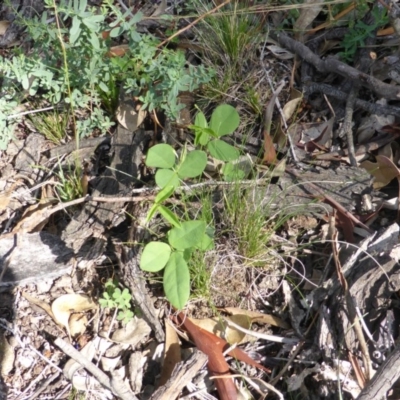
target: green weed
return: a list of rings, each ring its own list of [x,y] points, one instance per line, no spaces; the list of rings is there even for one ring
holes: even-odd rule
[[[205,66],[213,66],[216,71],[215,77],[211,79],[210,83],[203,85],[202,95],[211,102],[227,101],[227,95],[240,98],[246,104],[250,102],[247,98],[246,93],[240,90],[243,82],[250,82],[252,74],[251,57],[257,58],[255,50],[260,42],[262,35],[260,24],[256,15],[246,12],[246,2],[235,0],[221,11],[206,18],[196,28],[197,37],[203,50],[202,59]],[[209,3],[202,0],[192,0],[193,5],[200,15],[210,9]]]
[[[60,185],[57,185],[56,190],[62,202],[68,202],[83,196],[84,192],[83,182],[82,178],[83,172],[78,162],[75,163],[75,165],[68,164],[65,171],[63,167],[59,161],[59,167],[56,175],[59,181]]]
[[[146,166],[157,169],[155,176],[156,183],[161,189],[149,211],[146,220],[147,224],[158,212],[171,228],[166,234],[162,241],[152,241],[145,246],[140,260],[140,266],[144,271],[157,272],[164,270],[163,279],[164,290],[167,298],[173,306],[179,309],[183,308],[190,296],[191,280],[188,263],[195,251],[206,252],[214,247],[214,230],[201,218],[184,220],[171,209],[166,203],[174,193],[182,180],[195,178],[201,176],[207,164],[207,154],[203,149],[207,150],[212,157],[225,162],[231,162],[239,157],[239,152],[233,147],[218,138],[231,133],[239,126],[239,116],[234,108],[228,105],[221,105],[215,109],[209,122],[201,111],[197,114],[195,125],[191,126],[195,133],[195,144],[202,150],[183,151],[179,158],[173,148],[167,144],[159,144],[152,147],[148,152],[146,159]]]
[[[344,61],[351,61],[353,60],[357,50],[365,46],[365,40],[373,35],[374,31],[380,27],[385,26],[389,21],[386,8],[382,8],[374,6],[371,12],[374,19],[374,24],[367,24],[360,20],[358,20],[351,26],[349,32],[345,35],[343,39],[342,44],[344,50],[339,53],[341,57]]]
[[[132,297],[127,288],[124,288],[122,291],[118,286],[118,282],[114,280],[110,279],[106,282],[105,287],[106,291],[103,293],[102,298],[99,299],[99,303],[102,308],[118,309],[117,319],[124,324],[128,323],[133,318],[134,314],[132,310],[131,301]]]
[[[69,111],[60,112],[54,109],[53,111],[31,114],[29,118],[35,128],[39,133],[44,135],[46,139],[57,145],[60,145],[62,140],[65,139],[69,120]]]
[[[141,102],[144,110],[162,109],[172,118],[176,118],[181,107],[177,101],[178,93],[185,90],[192,91],[200,85],[209,81],[211,72],[203,66],[188,66],[183,52],[157,48],[160,41],[151,35],[139,33],[136,29],[136,25],[142,18],[140,11],[131,18],[130,11],[123,13],[114,5],[112,0],[103,0],[101,7],[93,8],[87,5],[87,0],[62,0],[56,4],[51,0],[45,0],[46,10],[39,18],[19,21],[26,26],[33,43],[30,53],[26,55],[17,50],[11,58],[0,57],[0,76],[2,80],[2,98],[0,102],[0,149],[5,149],[13,134],[13,130],[18,119],[11,116],[19,102],[33,98],[43,100],[53,106],[64,103],[70,105],[76,132],[76,140],[89,135],[95,128],[105,132],[112,126],[119,87],[121,85]],[[123,37],[128,40],[128,49],[122,57],[110,57],[110,48]],[[78,117],[75,110],[84,110],[86,117]],[[109,37],[104,39],[104,32],[109,32]],[[48,20],[56,20],[49,24]]]

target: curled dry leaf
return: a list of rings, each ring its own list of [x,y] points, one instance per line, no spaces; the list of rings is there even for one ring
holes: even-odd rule
[[[300,104],[302,100],[302,96],[298,96],[300,97],[296,97],[290,100],[284,105],[283,110],[283,116],[286,122],[288,122],[293,115],[294,115]]]
[[[129,45],[123,44],[115,46],[114,46],[110,48],[109,52],[107,54],[108,57],[123,57],[129,50]]]
[[[17,180],[19,181],[14,182],[8,189],[0,193],[0,211],[1,211],[5,210],[8,206],[12,198],[14,192],[19,186],[23,185],[23,181]]]
[[[167,7],[167,3],[166,0],[162,0],[158,7],[156,9],[151,16],[154,17],[161,15],[165,13]]]
[[[281,319],[275,316],[261,313],[257,311],[246,310],[234,307],[227,307],[222,309],[224,311],[230,314],[235,315],[243,315],[247,317],[251,322],[264,323],[272,325],[279,327],[283,329],[288,329],[290,328],[289,324],[288,324]]]
[[[286,60],[294,58],[294,54],[279,46],[275,45],[271,45],[266,47],[276,58],[283,60]]]
[[[41,231],[44,226],[48,221],[51,214],[52,206],[57,203],[57,199],[47,199],[42,201],[27,208],[24,213],[21,219],[13,229],[13,233],[28,233],[37,232]]]
[[[151,332],[151,328],[144,319],[135,317],[130,321],[123,327],[115,331],[112,336],[112,340],[115,342],[125,344],[129,344],[134,347],[144,341]]]
[[[81,335],[85,332],[88,321],[86,314],[78,313],[74,314],[72,314],[69,320],[69,323],[70,333],[72,337],[76,337]]]
[[[181,360],[181,350],[179,338],[174,328],[169,320],[165,319],[166,340],[165,343],[164,357],[161,375],[159,383],[159,387],[165,384],[171,376],[173,371],[175,367]]]
[[[0,20],[0,36],[4,35],[8,28],[10,24],[10,22],[6,20],[2,20],[1,22]]]
[[[394,178],[400,178],[400,172],[396,165],[388,158],[384,156],[378,155],[375,163],[370,161],[365,161],[360,164],[360,166],[366,169],[370,174],[374,176],[374,181],[373,186],[376,190],[384,187],[390,183]]]
[[[205,353],[208,357],[208,369],[211,375],[217,377],[215,384],[219,393],[221,400],[229,400],[238,399],[235,385],[229,371],[229,364],[225,361],[224,351],[227,351],[230,346],[227,341],[195,325],[190,319],[185,317],[184,313],[180,313],[176,316],[172,317],[175,323],[185,329],[199,350]],[[271,371],[255,361],[246,353],[237,347],[228,351],[228,355],[233,357],[265,372],[270,373]]]
[[[300,34],[304,34],[304,32],[311,24],[321,11],[323,6],[324,1],[318,0],[307,0],[303,3],[308,5],[307,7],[301,8],[299,17],[297,18],[293,28],[295,32],[299,32]]]
[[[97,309],[97,305],[89,296],[80,294],[67,294],[61,296],[54,301],[51,306],[52,312],[54,316],[55,321],[65,327],[66,327],[68,334],[71,335],[71,332],[69,322],[70,318],[73,313],[81,313],[90,310]]]
[[[241,327],[245,329],[249,329],[251,325],[251,322],[249,317],[243,314],[238,314],[227,317],[217,317],[201,319],[196,319],[188,318],[191,322],[205,330],[216,335],[216,336],[224,338],[229,344],[241,344],[245,336],[245,333],[228,325],[224,320],[228,320],[233,322],[237,324]]]
[[[120,98],[120,102],[116,114],[117,119],[120,124],[126,129],[132,132],[136,131],[143,121],[146,115],[146,111],[142,110],[141,105],[133,99],[130,95],[125,93],[121,93]]]

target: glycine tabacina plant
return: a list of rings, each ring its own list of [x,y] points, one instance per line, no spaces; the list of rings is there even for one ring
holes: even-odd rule
[[[198,113],[194,125],[190,127],[195,131],[195,144],[199,149],[188,151],[184,149],[179,158],[172,146],[165,144],[159,144],[152,147],[148,152],[146,159],[146,166],[157,169],[155,176],[156,183],[161,189],[147,215],[146,222],[150,221],[157,212],[162,216],[171,227],[163,241],[152,241],[145,246],[140,260],[140,266],[142,270],[155,273],[163,270],[163,284],[166,297],[175,308],[182,309],[190,297],[190,274],[188,266],[188,262],[194,250],[208,251],[214,247],[213,229],[201,220],[181,221],[179,217],[166,205],[166,201],[173,195],[180,182],[187,179],[201,176],[207,164],[207,154],[205,150],[214,158],[229,163],[239,158],[239,151],[234,147],[221,140],[220,137],[230,134],[239,126],[239,116],[236,110],[230,105],[221,105],[215,109],[209,123],[202,112]]]

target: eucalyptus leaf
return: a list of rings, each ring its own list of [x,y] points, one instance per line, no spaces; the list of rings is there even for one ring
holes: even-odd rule
[[[163,280],[164,291],[167,298],[174,307],[181,310],[186,304],[189,298],[190,292],[190,273],[186,262],[181,252],[173,252],[165,268]]]

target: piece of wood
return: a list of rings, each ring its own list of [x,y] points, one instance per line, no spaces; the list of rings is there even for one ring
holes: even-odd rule
[[[398,345],[392,352],[385,362],[381,366],[375,374],[371,381],[366,385],[357,398],[357,400],[379,400],[387,398],[387,392],[391,389],[394,384],[400,377],[400,345]]]
[[[4,238],[0,237],[0,272],[3,276],[0,283],[0,287],[27,283],[44,279],[55,278],[71,271],[74,260],[74,253],[72,249],[67,247],[63,241],[57,236],[44,231],[38,233],[33,233],[15,234]]]
[[[143,317],[153,330],[157,341],[161,343],[165,341],[165,334],[150,297],[147,290],[144,276],[138,265],[138,258],[137,249],[127,247],[121,244],[116,245],[116,256],[118,257],[121,274],[121,280],[129,289],[131,294],[142,313]]]
[[[193,379],[200,369],[204,366],[207,361],[207,356],[199,350],[195,350],[193,354],[185,361],[178,363],[173,372],[171,377],[165,385],[161,387],[151,396],[150,400],[173,400],[177,398],[185,386]]]

